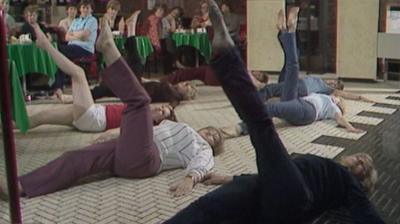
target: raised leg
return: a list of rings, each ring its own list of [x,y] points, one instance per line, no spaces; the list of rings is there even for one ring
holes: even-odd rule
[[[256,151],[256,157],[260,187],[262,191],[260,194],[261,213],[266,223],[278,223],[289,214],[296,214],[306,207],[309,197],[308,192],[303,179],[297,168],[291,161],[266,111],[262,101],[254,87],[250,81],[243,62],[228,40],[219,46],[219,42],[214,42],[213,47],[218,49],[219,55],[212,62],[212,66],[220,80],[224,90],[231,102],[242,119],[248,125],[251,141]],[[210,12],[210,17],[218,40],[228,38],[227,31],[221,14],[217,5],[213,0],[209,0]],[[280,192],[286,192],[282,195]]]
[[[285,56],[285,76],[284,85],[282,90],[281,101],[289,101],[298,98],[298,87],[299,71],[299,67],[296,42],[296,36],[295,32],[297,21],[297,17],[299,9],[298,7],[294,7],[290,9],[288,17],[288,32],[281,32],[279,36],[280,41],[281,41]]]
[[[104,83],[110,88],[112,92],[122,100],[127,106],[123,113],[120,128],[120,135],[117,141],[115,156],[114,170],[115,174],[124,177],[148,177],[156,174],[160,165],[160,159],[159,152],[153,141],[153,121],[149,105],[150,103],[150,98],[127,64],[122,58],[112,38],[111,31],[107,23],[103,22],[101,32],[96,43],[97,50],[103,53],[107,67],[103,72]]]
[[[56,63],[59,68],[66,74],[71,76],[72,82],[73,108],[73,116],[74,120],[76,120],[91,107],[94,103],[91,95],[89,86],[86,79],[84,70],[75,64],[53,47],[45,35],[37,24],[33,26],[37,37],[36,44],[40,47],[48,52],[52,57]]]

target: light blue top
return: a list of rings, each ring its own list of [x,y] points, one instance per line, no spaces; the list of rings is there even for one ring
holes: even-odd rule
[[[304,100],[312,104],[314,107],[316,111],[316,120],[334,119],[336,117],[336,113],[340,113],[341,115],[341,111],[339,108],[334,102],[331,96],[329,95],[319,94],[313,93],[305,97],[303,97]]]
[[[325,94],[328,95],[332,93],[334,89],[328,85],[320,78],[316,77],[309,76],[304,78],[303,79],[303,80],[308,92],[308,94],[315,93]]]
[[[71,45],[77,45],[90,52],[93,53],[95,52],[94,47],[97,36],[98,23],[96,18],[90,15],[90,16],[83,17],[79,17],[73,20],[73,21],[69,29],[69,32],[86,30],[90,31],[90,35],[86,41],[78,40],[69,41],[68,44]]]

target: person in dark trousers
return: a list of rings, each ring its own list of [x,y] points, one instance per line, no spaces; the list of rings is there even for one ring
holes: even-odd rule
[[[70,27],[65,36],[65,40],[68,41],[68,45],[59,45],[58,47],[59,51],[69,59],[72,60],[93,56],[95,52],[95,42],[97,37],[98,23],[96,18],[92,14],[93,8],[93,4],[92,0],[81,0],[78,7],[80,14],[78,18],[74,19]],[[51,88],[54,90],[53,97],[51,98],[57,98],[63,102],[64,100],[63,91],[65,80],[66,75],[59,68],[56,73],[56,79]]]
[[[258,175],[235,178],[229,183],[203,196],[179,212],[165,223],[169,224],[212,223],[223,223],[227,221],[236,221],[240,223],[306,223],[328,209],[344,206],[349,210],[354,223],[362,224],[369,223],[384,223],[369,201],[362,187],[367,186],[365,181],[376,174],[369,156],[355,156],[348,158],[347,168],[332,161],[315,156],[305,155],[295,162],[291,160],[275,129],[273,124],[265,110],[264,104],[251,82],[244,65],[223,22],[223,18],[215,1],[209,0],[210,16],[215,32],[213,43],[214,57],[212,61],[212,66],[220,81],[226,94],[240,117],[249,126],[250,138],[255,150]],[[288,20],[288,32],[281,33],[287,41],[295,42],[293,28],[297,11],[290,10]],[[279,25],[286,29],[285,16],[279,18]]]

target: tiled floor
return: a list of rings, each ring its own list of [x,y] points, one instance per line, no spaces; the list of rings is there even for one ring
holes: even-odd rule
[[[215,188],[199,184],[189,196],[178,198],[171,196],[168,189],[173,183],[183,177],[183,170],[167,171],[156,177],[140,180],[131,180],[119,178],[110,178],[97,181],[90,181],[101,177],[92,178],[74,187],[55,193],[32,199],[22,199],[23,218],[26,223],[160,223],[197,198]],[[378,158],[379,164],[383,165],[385,161],[379,153],[363,146],[368,145],[368,139],[373,139],[372,133],[385,130],[390,119],[391,124],[399,126],[399,120],[394,119],[399,113],[400,102],[397,98],[400,94],[387,92],[379,93],[365,94],[383,104],[375,106],[371,103],[348,101],[348,112],[346,116],[350,121],[368,129],[367,134],[351,134],[337,127],[334,121],[317,122],[311,125],[302,127],[290,127],[280,120],[275,120],[280,135],[290,153],[310,153],[329,158],[334,158],[341,153],[347,153],[351,151],[372,151]],[[74,131],[72,128],[56,126],[44,126],[33,130],[26,134],[16,133],[17,141],[17,152],[19,171],[22,175],[46,163],[66,151],[80,148],[89,144],[99,134],[86,134]],[[211,125],[220,127],[237,123],[239,119],[220,88],[201,86],[199,90],[199,98],[192,102],[184,102],[177,110],[177,116],[179,121],[185,122],[197,129],[202,127]],[[216,158],[216,164],[215,171],[224,174],[230,174],[251,173],[256,171],[254,151],[247,136],[226,141],[226,153]],[[400,223],[399,217],[400,211],[400,197],[389,199],[387,197],[398,196],[400,178],[393,173],[385,170],[380,180],[381,185],[385,186],[389,178],[392,187],[383,188],[390,193],[384,197],[391,201],[384,203],[380,191],[373,198],[386,219],[388,223]],[[399,129],[394,126],[390,130],[391,134],[381,135],[382,149],[390,148],[395,155],[399,155],[400,146],[398,139],[392,136],[400,136]],[[320,219],[317,223],[343,223],[335,213],[329,213]],[[0,202],[0,223],[9,223],[7,203]],[[28,106],[29,112],[36,112],[46,108],[50,108],[58,105],[41,104]],[[4,176],[4,158],[1,149],[0,160],[0,175]],[[396,161],[400,162],[400,157],[391,156]],[[386,98],[392,95],[396,98]],[[363,116],[366,112],[370,116]],[[393,167],[394,171],[400,167]],[[371,116],[376,114],[381,116]]]

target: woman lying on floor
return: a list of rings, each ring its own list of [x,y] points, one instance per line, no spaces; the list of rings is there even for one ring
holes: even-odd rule
[[[80,107],[74,106],[77,101],[73,101],[73,104],[56,106],[54,108],[41,111],[29,116],[29,129],[32,129],[42,125],[62,125],[74,127],[77,130],[84,132],[102,132],[121,127],[120,126],[123,111],[128,106],[124,104],[97,104],[87,101],[88,105],[83,105],[87,108],[85,112],[81,113],[74,113],[74,110]],[[176,118],[172,106],[168,105],[150,105],[151,112],[154,125],[158,125],[162,121],[166,119],[176,121]],[[84,93],[90,93],[89,91]],[[75,96],[76,99],[79,96]]]
[[[123,59],[115,45],[111,31],[106,21],[103,25],[96,43],[96,49],[103,54],[107,67],[103,72],[104,81],[110,88],[127,106],[123,113],[120,128],[120,135],[115,139],[103,143],[91,145],[80,150],[66,152],[61,156],[45,165],[29,173],[19,177],[19,190],[22,196],[33,197],[50,193],[67,188],[82,178],[99,173],[108,172],[115,176],[127,178],[144,178],[154,176],[165,170],[180,168],[186,168],[186,176],[170,189],[174,195],[179,196],[190,193],[195,184],[203,179],[204,177],[214,166],[214,156],[223,152],[223,139],[217,129],[210,127],[202,129],[197,132],[184,123],[178,123],[166,120],[154,128],[150,108],[150,98]],[[80,87],[86,78],[83,70],[70,61],[54,48],[36,24],[34,28],[37,35],[36,45],[46,50],[53,58],[60,68],[64,68],[66,73],[71,76],[74,88],[79,88],[88,92],[87,94],[82,94],[81,101],[86,95],[86,100],[91,101],[89,89]],[[4,182],[0,188],[0,192],[6,193]],[[74,105],[83,107],[84,103]]]
[[[269,117],[271,118],[275,117],[283,119],[289,123],[289,124],[297,126],[310,124],[318,120],[335,119],[338,125],[347,129],[349,132],[360,133],[364,132],[363,130],[355,128],[345,119],[343,115],[345,111],[344,101],[341,97],[337,97],[334,95],[329,95],[314,93],[312,93],[307,96],[299,97],[298,93],[299,67],[298,59],[296,49],[297,49],[296,44],[290,40],[284,39],[282,33],[286,31],[286,26],[278,27],[280,33],[278,37],[283,47],[285,58],[285,65],[281,73],[285,78],[282,85],[282,92],[279,102],[265,102],[265,110]],[[221,128],[221,130],[227,138],[231,137],[235,137],[248,134],[247,126],[243,121],[237,125],[228,127]],[[296,24],[295,22],[292,28],[296,31]]]
[[[293,223],[298,224],[309,223],[324,212],[328,210],[344,207],[348,209],[354,223],[361,224],[370,223],[379,224],[384,223],[374,209],[362,188],[368,179],[376,181],[376,173],[370,157],[366,155],[356,155],[346,158],[345,167],[333,161],[316,156],[304,155],[294,161],[290,158],[275,129],[271,119],[265,109],[263,101],[252,84],[241,59],[227,30],[221,13],[217,5],[213,0],[209,0],[210,16],[214,29],[213,52],[212,66],[219,79],[226,94],[238,114],[248,125],[252,143],[255,149],[258,175],[236,177],[228,183],[200,198],[168,220],[164,224],[239,223]],[[282,31],[280,38],[291,45],[295,44],[294,24],[298,13],[298,7],[289,11],[288,22],[286,32],[286,19],[282,12],[279,21]],[[287,51],[287,57],[295,57],[295,51]],[[374,181],[371,182],[369,189],[373,189]]]
[[[153,102],[168,102],[172,105],[177,105],[182,100],[191,100],[195,99],[197,92],[196,88],[189,82],[195,80],[202,81],[205,85],[214,86],[221,86],[210,66],[208,65],[204,65],[197,68],[193,68],[181,69],[165,76],[159,81],[150,80],[142,78],[142,82],[143,86],[150,96]],[[94,101],[103,97],[114,97],[113,93],[101,82],[100,85],[95,87],[91,90]],[[261,82],[251,75],[253,83],[257,89],[262,89],[266,84]],[[248,74],[253,74],[259,73],[256,71],[252,71]]]
[[[170,83],[170,82],[164,80],[162,81],[155,81],[151,80],[141,79],[143,87],[149,95],[152,103],[161,103],[165,102],[168,103],[174,107],[178,105],[180,101],[187,100],[194,100],[197,95],[197,89],[189,82]],[[97,86],[90,90],[94,100],[96,100],[105,97],[115,97],[111,90],[102,82]]]
[[[29,116],[29,124],[30,129],[43,125],[63,125],[75,127],[77,130],[85,132],[101,132],[119,127],[121,121],[122,113],[127,106],[123,104],[111,104],[103,105],[94,103],[87,80],[75,75],[76,76],[70,75],[73,81],[72,92],[73,105],[62,105],[49,109],[41,111]],[[151,108],[151,112],[154,124],[158,124],[165,119],[175,120],[175,118],[172,107],[168,105],[162,105],[160,106],[154,106]],[[71,74],[77,66],[71,67],[63,60],[58,61],[59,69],[67,74]]]

